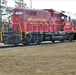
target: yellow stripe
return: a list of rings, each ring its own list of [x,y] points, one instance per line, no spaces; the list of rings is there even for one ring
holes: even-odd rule
[[[66,32],[69,33],[71,32]]]
[[[51,34],[51,32],[50,32],[47,34]]]
[[[60,34],[62,34],[62,32],[60,30]]]
[[[26,34],[29,34],[29,32],[26,32]]]
[[[57,34],[57,32],[54,33]]]
[[[42,34],[42,32],[39,33]]]

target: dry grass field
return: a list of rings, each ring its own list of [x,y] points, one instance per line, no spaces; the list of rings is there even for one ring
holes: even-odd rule
[[[76,42],[71,42],[73,43],[69,43],[55,44],[57,45],[53,44],[49,44],[36,46],[28,46],[21,48],[10,48],[5,50],[4,48],[4,50],[0,49],[0,75],[76,75]]]

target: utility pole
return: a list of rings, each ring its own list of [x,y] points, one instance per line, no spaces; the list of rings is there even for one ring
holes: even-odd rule
[[[30,0],[30,7],[32,10],[32,0]]]

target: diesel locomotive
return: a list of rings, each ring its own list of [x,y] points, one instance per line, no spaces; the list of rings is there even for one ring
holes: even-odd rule
[[[67,40],[71,41],[76,39],[76,25],[74,25],[74,24],[70,17],[65,14],[62,12],[57,11],[52,9],[46,9],[40,10],[30,9],[18,8],[14,8],[12,11],[12,15],[10,17],[10,23],[7,27],[7,31],[5,31],[6,28],[5,25],[1,28],[4,28],[4,30],[2,33],[0,33],[1,42],[5,44],[10,44],[17,45],[21,43],[25,45],[30,45],[30,43],[40,44],[41,43],[44,41],[52,41],[54,43],[56,41],[64,42],[62,41]]]

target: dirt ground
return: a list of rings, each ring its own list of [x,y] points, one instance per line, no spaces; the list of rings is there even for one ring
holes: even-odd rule
[[[71,42],[73,43],[69,43],[55,44],[57,45],[53,44],[49,44],[36,46],[29,46],[21,48],[11,48],[4,50],[4,49],[2,50],[1,48],[0,53],[0,75],[76,75],[76,42]]]

